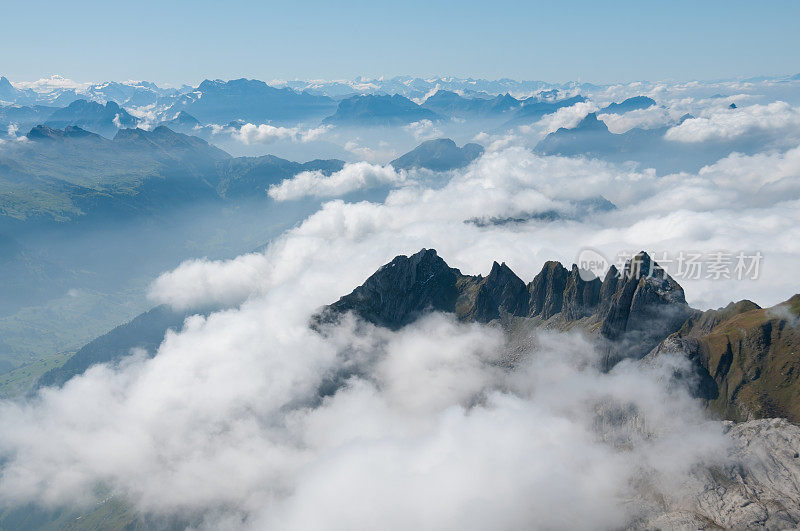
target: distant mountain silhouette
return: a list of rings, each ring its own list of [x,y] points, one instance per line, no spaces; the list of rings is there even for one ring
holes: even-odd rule
[[[655,100],[645,96],[636,96],[627,99],[620,103],[612,103],[597,112],[600,114],[623,114],[630,111],[645,109],[655,105],[656,104]]]
[[[33,91],[29,89],[24,90],[15,88],[6,77],[2,76],[0,79],[0,103],[10,104],[27,105],[37,103],[37,94]]]
[[[258,197],[266,197],[266,191],[270,185],[277,184],[303,171],[320,171],[324,174],[328,175],[343,168],[344,161],[334,159],[326,160],[314,160],[302,163],[287,160],[270,155],[258,157],[238,157],[219,163],[218,168],[220,179],[217,189],[219,194],[226,199],[238,199]]]
[[[101,363],[116,362],[130,355],[133,348],[142,349],[152,354],[162,341],[167,329],[179,329],[187,315],[183,312],[176,312],[162,305],[140,315],[128,322],[95,339],[80,349],[61,366],[44,373],[37,381],[34,388],[62,385],[72,377],[83,372],[93,365]]]
[[[0,183],[17,199],[7,204],[0,219],[0,228],[16,220],[31,223],[61,223],[75,221],[101,223],[110,219],[124,219],[131,216],[148,215],[192,201],[219,199],[215,189],[217,181],[217,162],[228,159],[230,155],[198,138],[180,134],[163,127],[148,131],[137,129],[120,129],[112,140],[75,126],[56,129],[40,124],[27,133],[28,142],[16,142],[5,149],[0,171]]]
[[[161,123],[161,125],[165,126],[177,132],[190,133],[202,125],[195,117],[194,117],[185,111],[179,111],[175,117],[170,120]]]
[[[598,118],[596,113],[590,113],[573,129],[561,128],[542,139],[535,148],[535,152],[547,155],[576,156],[586,156],[615,162],[636,161],[664,172],[685,171],[697,171],[703,166],[714,162],[735,151],[747,152],[749,139],[745,138],[733,141],[722,141],[698,143],[669,141],[663,137],[672,125],[651,129],[634,128],[619,134],[610,132],[604,122]],[[693,117],[684,115],[675,125]]]
[[[323,123],[335,125],[360,126],[391,126],[404,125],[427,119],[433,121],[443,119],[440,115],[427,108],[423,108],[407,98],[399,95],[390,96],[386,95],[367,95],[353,97],[340,101],[335,114],[324,119]]]
[[[541,99],[538,97],[534,97],[524,100],[520,109],[515,112],[513,118],[506,122],[503,127],[514,127],[529,124],[538,121],[544,116],[555,112],[562,108],[568,107],[586,101],[585,97],[579,95],[555,101]]]
[[[0,106],[0,137],[5,134],[11,126],[17,128],[17,134],[23,134],[35,125],[44,123],[57,108],[48,106],[36,105],[29,106],[15,105],[8,105],[6,106]]]
[[[91,101],[81,99],[70,103],[67,107],[54,111],[44,124],[54,129],[62,129],[66,127],[75,126],[109,137],[113,137],[119,129],[136,127],[138,120],[114,102],[110,101],[104,105]]]
[[[451,91],[439,90],[423,102],[422,107],[429,109],[441,115],[462,118],[482,118],[500,115],[519,108],[523,106],[521,102],[508,94],[497,96],[493,98],[477,97],[468,98]]]
[[[259,80],[238,79],[230,81],[204,80],[194,91],[184,94],[167,110],[166,114],[174,116],[180,111],[185,111],[205,124],[223,124],[239,119],[257,124],[275,122],[294,122],[306,119],[319,119],[332,111],[335,107],[335,101],[325,96],[319,96],[297,92],[289,88],[274,88]]]
[[[303,163],[291,161],[272,156],[235,158],[197,137],[175,132],[162,125],[150,131],[137,128],[119,130],[112,140],[75,126],[58,129],[39,124],[26,134],[29,141],[9,144],[0,166],[0,183],[16,201],[8,201],[0,218],[0,229],[24,221],[31,223],[98,223],[166,212],[178,206],[207,201],[215,202],[253,200],[268,200],[267,188],[302,171],[321,171],[326,174],[340,170],[345,163],[340,160],[315,160]]]
[[[397,169],[423,168],[435,171],[445,171],[464,167],[482,155],[485,149],[478,144],[470,143],[459,148],[452,139],[441,139],[429,140],[424,142],[411,151],[394,160],[390,164]]]

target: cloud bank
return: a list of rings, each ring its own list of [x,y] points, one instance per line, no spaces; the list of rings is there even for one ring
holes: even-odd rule
[[[231,131],[231,135],[234,139],[247,145],[260,144],[267,144],[282,140],[288,140],[296,142],[310,142],[319,139],[325,133],[333,127],[331,126],[321,126],[314,128],[305,129],[297,127],[282,127],[265,124],[256,125],[251,123],[246,123],[239,128]]]
[[[268,191],[268,195],[277,201],[283,201],[300,199],[306,197],[337,197],[354,191],[367,189],[385,185],[395,186],[403,183],[406,179],[406,172],[397,172],[390,166],[384,166],[372,164],[365,162],[346,164],[342,170],[335,172],[328,176],[320,171],[308,171],[302,172],[276,185],[271,185]]]
[[[727,140],[737,138],[750,133],[767,131],[773,133],[779,133],[800,128],[800,109],[792,106],[785,102],[779,101],[764,105],[754,105],[732,109],[725,108],[706,113],[701,117],[689,119],[680,124],[669,129],[665,135],[666,139],[679,142],[701,142],[711,140]]]
[[[153,360],[136,359],[118,371],[98,366],[58,391],[45,391],[34,404],[1,404],[0,450],[15,457],[5,464],[0,493],[5,501],[36,499],[51,504],[91,502],[97,490],[126,499],[138,509],[156,514],[201,514],[201,528],[283,528],[484,529],[488,526],[589,528],[621,526],[637,515],[619,501],[634,496],[632,482],[648,477],[664,485],[680,484],[694,463],[712,461],[724,443],[720,427],[703,420],[698,406],[684,394],[663,387],[664,373],[623,366],[607,374],[598,370],[598,357],[581,336],[543,336],[536,338],[536,355],[525,356],[513,372],[500,363],[505,341],[497,329],[456,323],[450,317],[434,315],[396,333],[348,322],[320,336],[309,330],[297,304],[269,295],[235,310],[188,320],[181,334],[170,334]],[[614,422],[616,410],[633,408],[646,424]],[[319,390],[339,377],[338,390],[320,401]],[[609,412],[607,423],[596,424],[597,409]]]

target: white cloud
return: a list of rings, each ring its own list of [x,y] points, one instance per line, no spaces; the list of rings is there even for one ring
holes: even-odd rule
[[[596,104],[592,102],[580,102],[571,106],[558,109],[555,113],[548,114],[541,118],[532,128],[538,129],[542,137],[561,128],[571,129],[577,126],[589,113],[597,110]]]
[[[439,130],[431,120],[423,119],[423,120],[411,123],[403,127],[404,130],[412,134],[417,141],[429,140],[430,139],[442,137],[443,133]]]
[[[160,122],[160,109],[154,104],[151,105],[134,107],[126,107],[126,111],[138,120],[137,127],[147,130],[151,129]]]
[[[364,161],[373,162],[384,162],[395,158],[399,153],[391,147],[389,143],[383,140],[379,141],[377,147],[370,147],[361,143],[360,139],[356,139],[347,141],[344,146],[345,150],[349,151]]]
[[[355,191],[383,185],[395,185],[403,183],[406,179],[405,172],[397,172],[393,167],[377,165],[364,162],[346,164],[342,170],[335,172],[328,176],[320,171],[305,171],[276,185],[271,185],[268,191],[269,196],[278,201],[294,200],[306,197],[337,197]]]
[[[699,406],[682,393],[664,389],[663,371],[622,366],[608,374],[599,370],[598,356],[580,336],[536,337],[536,354],[521,357],[515,372],[494,363],[504,343],[498,330],[435,315],[399,332],[356,327],[350,320],[323,337],[309,330],[304,317],[312,301],[284,299],[300,284],[290,282],[279,296],[267,295],[236,310],[188,320],[181,334],[170,334],[154,359],[136,358],[119,370],[97,367],[59,391],[48,391],[30,405],[0,404],[0,450],[13,453],[0,480],[0,493],[5,501],[34,498],[43,503],[90,501],[98,483],[139,510],[165,514],[205,514],[204,528],[219,528],[223,521],[236,528],[318,529],[322,528],[447,529],[525,528],[530,526],[584,528],[623,526],[635,514],[628,510],[633,481],[647,478],[664,490],[681,479],[697,463],[714,461],[725,444],[720,426],[702,419]],[[319,402],[314,396],[324,380],[349,369],[357,372],[336,393]],[[621,408],[635,408],[648,427],[615,423],[613,412]],[[609,412],[607,423],[596,423],[597,410]],[[626,440],[626,450],[616,449],[616,440]]]
[[[231,306],[240,304],[259,288],[269,271],[269,264],[262,254],[247,254],[228,261],[193,260],[184,262],[176,269],[160,275],[152,284],[149,295],[152,300],[159,304],[168,304],[175,308],[183,310],[191,308]]]
[[[656,106],[652,106],[646,109],[640,109],[620,114],[599,114],[597,118],[605,122],[610,132],[620,134],[628,131],[634,128],[653,129],[666,126],[675,123],[680,116],[679,114],[662,107]]]
[[[686,120],[681,124],[671,128],[666,132],[665,139],[681,142],[701,142],[709,140],[724,140],[737,138],[750,133],[757,132],[781,133],[791,129],[796,135],[800,125],[800,109],[792,106],[785,102],[778,101],[764,105],[754,105],[732,109],[725,108],[708,112],[699,117]]]
[[[267,144],[282,140],[289,140],[295,142],[309,142],[317,140],[333,127],[326,125],[313,128],[305,129],[297,127],[280,127],[267,124],[261,124],[257,125],[250,123],[246,123],[238,129],[232,129],[229,131],[232,137],[238,141],[248,145],[257,144]]]

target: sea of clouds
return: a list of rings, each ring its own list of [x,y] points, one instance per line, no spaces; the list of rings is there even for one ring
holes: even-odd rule
[[[4,504],[27,503],[91,507],[99,499],[114,496],[145,513],[183,517],[200,528],[357,529],[617,528],[629,524],[655,504],[654,499],[681,500],[697,493],[690,473],[694,466],[724,463],[726,442],[720,424],[706,419],[700,405],[668,377],[678,360],[647,368],[626,361],[604,374],[592,344],[578,333],[539,333],[511,359],[506,337],[493,326],[459,323],[451,316],[434,314],[394,333],[349,319],[316,332],[307,325],[315,310],[347,293],[394,256],[433,247],[451,265],[468,274],[487,273],[494,260],[506,262],[527,283],[548,259],[570,265],[585,246],[613,257],[621,251],[669,252],[730,250],[763,253],[763,265],[757,280],[680,279],[690,304],[703,310],[746,297],[767,307],[798,292],[796,268],[800,254],[800,146],[769,148],[752,155],[732,154],[693,173],[661,174],[638,165],[533,154],[523,134],[487,136],[487,153],[469,167],[440,175],[365,162],[352,163],[330,176],[307,171],[268,190],[274,201],[289,201],[308,196],[326,199],[318,211],[258,252],[223,261],[192,260],[161,276],[151,285],[151,300],[183,309],[218,307],[211,315],[190,317],[181,329],[169,332],[153,358],[138,353],[117,367],[98,365],[58,389],[45,389],[29,400],[0,402],[0,498]],[[682,143],[747,134],[755,129],[798,132],[787,104],[755,103],[737,120],[720,119],[712,108],[670,131]],[[617,208],[574,216],[576,202],[603,196]],[[376,188],[388,190],[383,201],[346,202],[338,196]],[[592,109],[587,105],[543,119],[547,129]],[[474,223],[469,220],[522,219],[511,223]],[[560,218],[531,216],[543,212],[565,213]]]

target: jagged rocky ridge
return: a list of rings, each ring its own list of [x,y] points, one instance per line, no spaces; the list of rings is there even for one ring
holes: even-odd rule
[[[393,329],[401,328],[429,310],[455,313],[460,320],[485,323],[497,321],[510,328],[522,325],[566,329],[578,324],[603,339],[609,346],[609,362],[623,355],[643,357],[665,337],[679,328],[692,312],[685,301],[682,288],[645,253],[641,253],[629,262],[621,273],[612,267],[602,282],[598,277],[588,281],[576,265],[568,270],[558,262],[548,262],[530,283],[526,284],[504,263],[494,263],[488,277],[464,275],[457,269],[452,268],[433,250],[425,249],[409,257],[400,255],[380,269],[352,292],[324,309],[317,319],[323,321],[335,319],[338,314],[349,311],[374,324]]]
[[[686,357],[692,370],[676,373],[675,378],[686,380],[695,396],[704,400],[711,412],[723,418],[738,421],[779,416],[800,423],[800,294],[773,308],[763,309],[749,301],[740,301],[725,308],[703,312],[687,306],[682,287],[643,251],[629,261],[620,272],[613,265],[602,280],[580,271],[575,264],[569,270],[556,261],[549,261],[528,285],[504,263],[494,263],[488,277],[466,275],[450,267],[433,249],[424,249],[411,256],[399,256],[381,268],[349,294],[321,310],[313,319],[315,326],[336,321],[348,311],[373,324],[397,330],[431,311],[454,313],[462,321],[498,324],[519,342],[537,328],[564,330],[579,329],[594,339],[608,369],[622,359],[631,358],[650,364],[666,352]]]

